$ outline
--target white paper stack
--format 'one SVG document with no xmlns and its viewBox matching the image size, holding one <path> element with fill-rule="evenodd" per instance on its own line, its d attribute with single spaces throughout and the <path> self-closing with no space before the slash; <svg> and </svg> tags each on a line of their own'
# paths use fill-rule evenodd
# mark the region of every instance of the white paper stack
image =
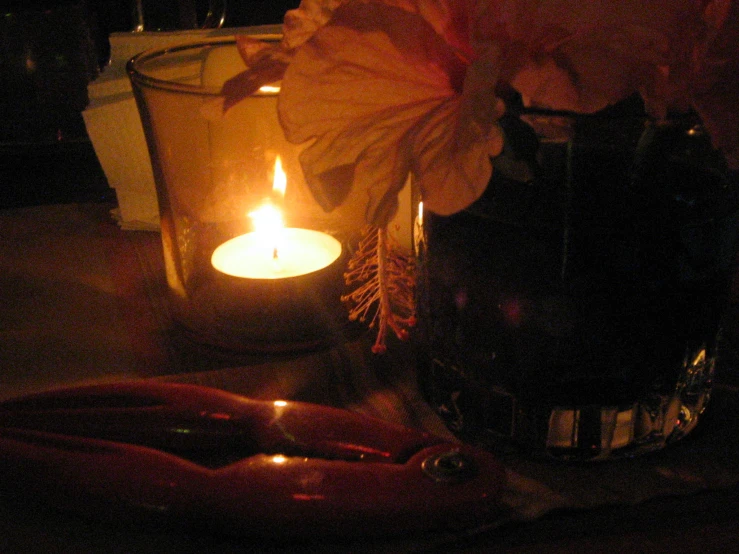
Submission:
<svg viewBox="0 0 739 554">
<path fill-rule="evenodd" d="M 89 105 L 82 113 L 87 131 L 110 187 L 115 189 L 119 207 L 115 213 L 121 228 L 159 230 L 159 211 L 151 164 L 138 111 L 133 96 L 129 79 L 126 72 L 126 64 L 135 55 L 146 50 L 201 40 L 209 37 L 242 34 L 281 34 L 281 25 L 168 32 L 114 33 L 110 35 L 111 61 L 100 77 L 88 85 Z"/>
</svg>

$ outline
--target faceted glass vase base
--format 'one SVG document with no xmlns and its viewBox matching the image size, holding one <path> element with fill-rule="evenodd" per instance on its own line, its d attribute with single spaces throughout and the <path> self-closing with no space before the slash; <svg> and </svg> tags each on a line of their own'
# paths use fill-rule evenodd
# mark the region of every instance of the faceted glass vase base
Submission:
<svg viewBox="0 0 739 554">
<path fill-rule="evenodd" d="M 481 444 L 494 450 L 502 445 L 516 444 L 536 457 L 566 461 L 598 461 L 632 457 L 659 450 L 683 438 L 696 428 L 710 399 L 715 359 L 707 356 L 706 349 L 701 349 L 693 359 L 687 362 L 673 391 L 647 394 L 632 403 L 612 405 L 585 404 L 579 405 L 536 405 L 518 401 L 507 392 L 490 386 L 483 394 L 480 388 L 460 377 L 455 369 L 437 360 L 431 361 L 432 370 L 422 376 L 420 385 L 427 398 L 452 431 L 465 440 Z"/>
</svg>

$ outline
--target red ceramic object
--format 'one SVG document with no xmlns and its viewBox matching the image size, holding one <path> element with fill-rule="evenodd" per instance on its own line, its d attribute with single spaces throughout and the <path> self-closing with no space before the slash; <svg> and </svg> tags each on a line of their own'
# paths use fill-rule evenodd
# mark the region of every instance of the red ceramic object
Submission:
<svg viewBox="0 0 739 554">
<path fill-rule="evenodd" d="M 153 382 L 127 382 L 115 384 L 67 389 L 0 403 L 0 487 L 17 498 L 38 501 L 98 518 L 142 516 L 147 520 L 202 524 L 231 533 L 292 537 L 385 535 L 429 530 L 456 529 L 485 523 L 500 512 L 499 495 L 505 479 L 503 468 L 490 453 L 348 411 L 308 403 L 259 401 L 204 387 Z"/>
</svg>

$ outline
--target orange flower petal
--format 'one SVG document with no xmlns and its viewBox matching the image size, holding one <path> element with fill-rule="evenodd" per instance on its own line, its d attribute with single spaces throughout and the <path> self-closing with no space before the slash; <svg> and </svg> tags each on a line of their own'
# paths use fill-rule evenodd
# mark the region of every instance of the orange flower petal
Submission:
<svg viewBox="0 0 739 554">
<path fill-rule="evenodd" d="M 223 112 L 225 112 L 237 103 L 255 92 L 263 85 L 280 81 L 291 59 L 290 54 L 284 51 L 280 45 L 266 43 L 252 37 L 240 35 L 236 37 L 237 48 L 248 69 L 238 74 L 225 82 L 221 91 L 224 97 Z"/>
<path fill-rule="evenodd" d="M 386 223 L 395 210 L 397 192 L 403 187 L 409 170 L 415 173 L 439 210 L 447 212 L 464 208 L 471 195 L 437 194 L 436 187 L 453 188 L 453 183 L 439 181 L 444 164 L 465 166 L 466 170 L 446 175 L 471 181 L 456 184 L 462 190 L 483 191 L 490 175 L 489 158 L 486 167 L 481 167 L 480 152 L 490 151 L 487 136 L 478 137 L 478 145 L 466 132 L 457 137 L 450 137 L 441 120 L 451 122 L 452 135 L 460 132 L 454 118 L 462 103 L 466 64 L 423 18 L 406 10 L 377 3 L 355 2 L 338 8 L 329 24 L 318 31 L 298 52 L 285 74 L 278 106 L 283 127 L 289 140 L 296 142 L 314 141 L 303 153 L 301 159 L 306 179 L 318 201 L 328 210 L 338 206 L 348 194 L 366 194 L 368 201 L 366 218 L 372 224 Z M 417 163 L 412 160 L 417 152 L 422 154 Z"/>
<path fill-rule="evenodd" d="M 283 45 L 284 49 L 294 49 L 306 42 L 317 30 L 328 22 L 333 12 L 345 0 L 302 0 L 298 8 L 287 11 L 284 18 L 283 29 L 284 34 Z"/>
<path fill-rule="evenodd" d="M 670 100 L 670 89 L 680 89 L 691 54 L 691 46 L 700 32 L 699 0 L 602 0 L 598 2 L 583 2 L 579 0 L 517 0 L 492 3 L 486 15 L 486 28 L 479 30 L 487 40 L 501 44 L 506 50 L 507 66 L 503 68 L 503 79 L 512 83 L 532 105 L 553 109 L 592 112 L 619 101 L 635 92 L 641 92 L 650 105 L 661 111 Z"/>
<path fill-rule="evenodd" d="M 696 108 L 716 147 L 722 150 L 728 162 L 733 169 L 739 169 L 739 48 L 739 4 L 733 1 L 730 6 L 723 6 L 724 12 L 718 31 L 711 39 L 705 55 L 696 71 L 694 98 Z"/>
</svg>

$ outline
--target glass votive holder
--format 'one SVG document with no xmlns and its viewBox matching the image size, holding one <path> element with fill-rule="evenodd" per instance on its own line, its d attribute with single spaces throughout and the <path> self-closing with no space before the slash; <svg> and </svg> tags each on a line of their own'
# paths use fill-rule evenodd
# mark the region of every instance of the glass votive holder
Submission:
<svg viewBox="0 0 739 554">
<path fill-rule="evenodd" d="M 263 88 L 224 113 L 220 108 L 222 83 L 245 69 L 233 37 L 220 38 L 145 52 L 129 61 L 128 70 L 150 153 L 159 204 L 164 259 L 172 318 L 196 341 L 235 351 L 283 351 L 311 349 L 339 338 L 348 318 L 340 300 L 348 248 L 361 233 L 363 206 L 357 201 L 326 214 L 313 198 L 305 182 L 298 158 L 301 148 L 286 141 L 276 113 L 279 84 Z M 276 232 L 257 232 L 249 215 L 263 205 L 271 205 L 280 211 L 286 227 Z M 220 264 L 213 255 L 220 246 Z M 277 41 L 277 35 L 258 38 Z"/>
</svg>

